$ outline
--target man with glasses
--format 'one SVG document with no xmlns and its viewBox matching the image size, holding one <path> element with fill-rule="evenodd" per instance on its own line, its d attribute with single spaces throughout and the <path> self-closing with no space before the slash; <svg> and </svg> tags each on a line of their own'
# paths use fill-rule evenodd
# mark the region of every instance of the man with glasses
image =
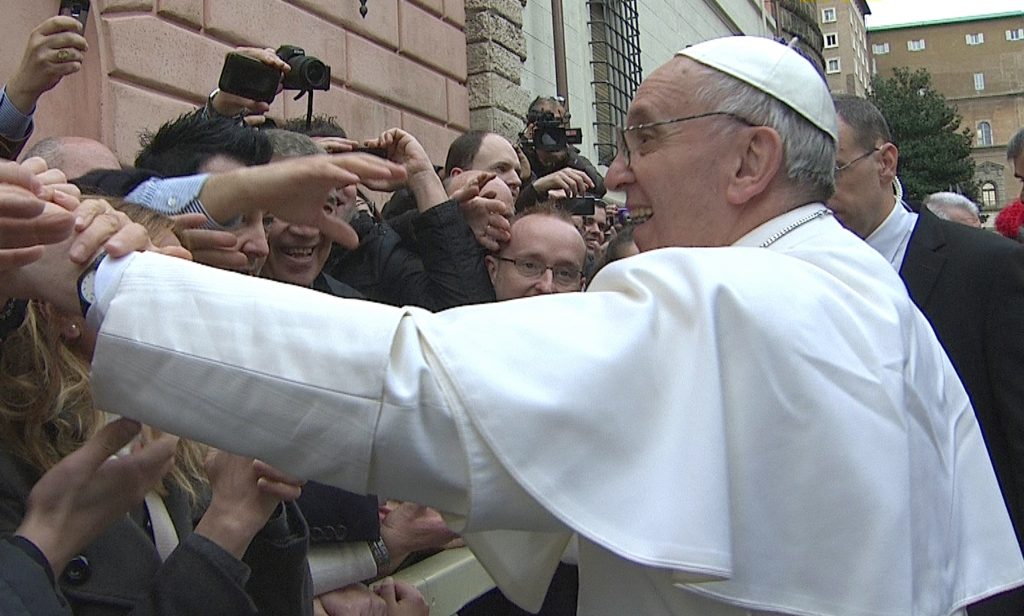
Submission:
<svg viewBox="0 0 1024 616">
<path fill-rule="evenodd" d="M 892 191 L 899 156 L 882 113 L 868 100 L 851 96 L 835 96 L 840 132 L 837 155 L 836 193 L 828 203 L 842 223 L 888 260 L 903 280 L 910 295 L 931 324 L 970 396 L 1007 508 L 1016 528 L 1017 543 L 1024 547 L 1024 377 L 1024 347 L 1019 340 L 1024 329 L 1024 247 L 995 234 L 941 219 L 925 207 L 914 213 Z M 970 608 L 971 615 L 1024 613 L 1024 592 L 1014 591 Z"/>
<path fill-rule="evenodd" d="M 510 241 L 497 253 L 485 257 L 486 266 L 498 301 L 547 294 L 582 291 L 583 281 L 582 275 L 586 253 L 584 242 L 569 216 L 558 207 L 542 205 L 531 208 L 517 215 L 512 221 Z"/>
<path fill-rule="evenodd" d="M 54 257 L 18 281 L 68 311 L 82 306 L 93 326 L 101 324 L 92 380 L 98 406 L 229 450 L 254 453 L 290 474 L 418 502 L 441 509 L 510 599 L 535 611 L 572 533 L 579 537 L 579 613 L 590 615 L 960 615 L 966 603 L 1024 583 L 1024 566 L 968 398 L 928 324 L 910 301 L 897 275 L 869 247 L 839 226 L 822 203 L 832 194 L 837 124 L 831 96 L 816 69 L 793 49 L 758 37 L 727 37 L 689 46 L 643 81 L 629 109 L 620 152 L 606 176 L 610 189 L 624 191 L 630 212 L 648 217 L 634 232 L 641 254 L 603 268 L 586 293 L 565 293 L 431 313 L 338 299 L 145 254 L 101 262 L 94 278 Z M 254 183 L 299 173 L 304 187 L 287 205 L 262 202 L 272 187 L 253 185 L 244 204 L 344 233 L 322 213 L 323 187 L 393 175 L 387 162 L 341 156 L 298 166 L 271 166 Z M 578 320 L 613 336 L 580 337 Z M 216 221 L 235 214 L 203 201 Z M 255 342 L 275 347 L 273 357 L 252 350 Z M 328 166 L 346 171 L 324 179 Z"/>
</svg>

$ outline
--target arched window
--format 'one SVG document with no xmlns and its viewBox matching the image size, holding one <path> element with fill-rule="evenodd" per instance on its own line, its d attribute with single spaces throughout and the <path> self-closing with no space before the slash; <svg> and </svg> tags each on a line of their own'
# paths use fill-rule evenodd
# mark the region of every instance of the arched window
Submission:
<svg viewBox="0 0 1024 616">
<path fill-rule="evenodd" d="M 983 121 L 978 123 L 977 133 L 979 146 L 991 146 L 993 143 L 993 138 L 991 125 L 988 121 Z"/>
<path fill-rule="evenodd" d="M 982 204 L 984 209 L 994 209 L 998 201 L 996 186 L 991 182 L 986 182 L 982 184 L 981 189 Z"/>
</svg>

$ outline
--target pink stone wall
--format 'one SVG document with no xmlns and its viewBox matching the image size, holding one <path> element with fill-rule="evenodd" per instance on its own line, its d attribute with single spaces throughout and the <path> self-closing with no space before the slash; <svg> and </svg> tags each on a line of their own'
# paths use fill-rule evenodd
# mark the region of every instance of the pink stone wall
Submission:
<svg viewBox="0 0 1024 616">
<path fill-rule="evenodd" d="M 128 164 L 138 149 L 138 134 L 201 104 L 216 85 L 225 52 L 238 45 L 276 47 L 283 44 L 296 44 L 332 66 L 332 91 L 315 93 L 315 111 L 335 116 L 354 139 L 371 138 L 390 127 L 401 126 L 420 137 L 433 161 L 442 165 L 449 142 L 469 127 L 464 0 L 368 0 L 369 13 L 364 20 L 358 13 L 359 0 L 94 0 L 86 35 L 90 47 L 82 73 L 67 78 L 40 101 L 34 140 L 51 135 L 79 135 L 98 139 L 112 148 Z M 6 80 L 16 70 L 30 30 L 57 10 L 59 0 L 18 0 L 4 8 L 0 36 L 4 43 L 0 61 L 0 80 Z M 295 103 L 287 91 L 274 102 L 271 117 L 293 117 L 305 114 L 305 98 Z"/>
</svg>

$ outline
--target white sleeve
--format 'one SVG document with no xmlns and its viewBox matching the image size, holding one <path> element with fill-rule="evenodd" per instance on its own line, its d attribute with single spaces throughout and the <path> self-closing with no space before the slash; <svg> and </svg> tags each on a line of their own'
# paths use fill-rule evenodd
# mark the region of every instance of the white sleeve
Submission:
<svg viewBox="0 0 1024 616">
<path fill-rule="evenodd" d="M 448 399 L 436 380 L 411 315 L 417 311 L 333 297 L 303 288 L 248 277 L 150 253 L 136 254 L 109 288 L 98 294 L 98 319 L 102 322 L 93 363 L 93 389 L 98 407 L 213 446 L 259 458 L 291 474 L 350 490 L 417 502 L 460 517 L 469 513 L 470 464 L 474 465 L 474 488 L 518 491 L 532 519 L 544 519 L 543 510 L 517 486 L 473 430 L 457 425 Z M 516 506 L 509 500 L 506 512 L 515 516 Z M 473 526 L 486 529 L 486 519 Z"/>
</svg>

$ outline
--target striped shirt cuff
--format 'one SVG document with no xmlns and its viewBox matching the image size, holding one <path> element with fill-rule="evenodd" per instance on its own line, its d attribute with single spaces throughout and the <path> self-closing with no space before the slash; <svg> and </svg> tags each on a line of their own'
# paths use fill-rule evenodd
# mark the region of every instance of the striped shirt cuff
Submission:
<svg viewBox="0 0 1024 616">
<path fill-rule="evenodd" d="M 205 229 L 230 230 L 238 226 L 241 219 L 239 215 L 223 225 L 212 219 L 199 198 L 200 193 L 210 174 L 197 175 L 169 178 L 152 178 L 145 181 L 127 195 L 126 201 L 137 204 L 164 215 L 171 216 L 192 213 L 202 214 L 206 219 Z"/>
<path fill-rule="evenodd" d="M 8 99 L 5 85 L 3 91 L 0 95 L 0 135 L 12 140 L 19 141 L 26 138 L 31 132 L 33 127 L 33 121 L 32 116 L 35 109 L 30 110 L 28 114 L 23 113 Z"/>
</svg>

